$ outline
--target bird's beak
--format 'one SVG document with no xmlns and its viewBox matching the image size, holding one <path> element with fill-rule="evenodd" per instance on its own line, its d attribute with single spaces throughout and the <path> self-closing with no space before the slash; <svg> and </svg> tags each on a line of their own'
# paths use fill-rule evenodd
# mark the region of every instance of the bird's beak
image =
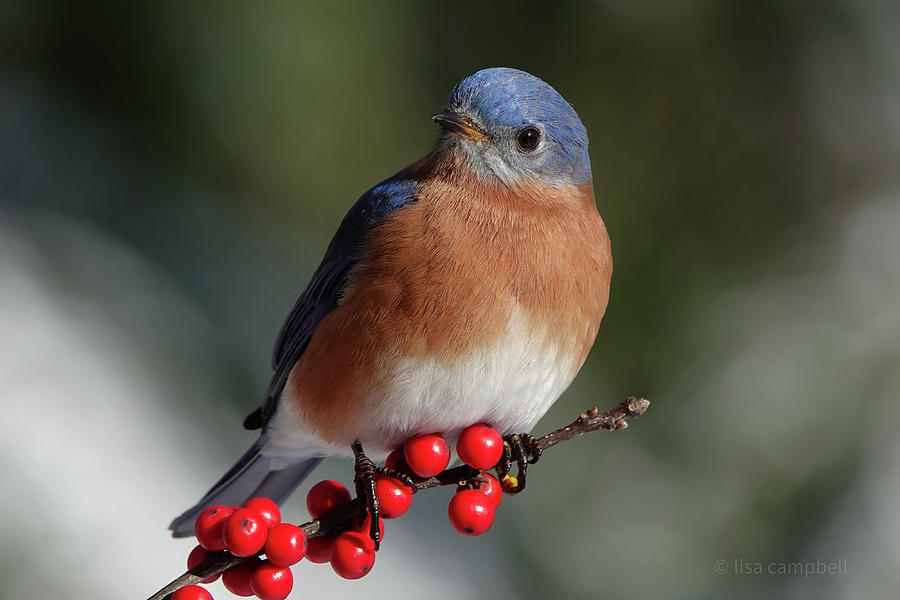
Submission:
<svg viewBox="0 0 900 600">
<path fill-rule="evenodd" d="M 485 140 L 490 141 L 490 138 L 475 125 L 470 119 L 452 111 L 447 110 L 432 116 L 433 120 L 447 130 L 465 139 L 476 141 Z"/>
</svg>

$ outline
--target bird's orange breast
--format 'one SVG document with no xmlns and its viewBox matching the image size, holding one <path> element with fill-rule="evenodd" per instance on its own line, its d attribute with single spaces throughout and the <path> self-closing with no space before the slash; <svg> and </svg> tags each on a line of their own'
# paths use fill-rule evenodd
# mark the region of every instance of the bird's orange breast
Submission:
<svg viewBox="0 0 900 600">
<path fill-rule="evenodd" d="M 448 367 L 501 340 L 514 311 L 520 311 L 545 335 L 534 343 L 565 349 L 573 377 L 592 345 L 607 304 L 612 265 L 608 235 L 595 205 L 591 183 L 576 187 L 555 188 L 525 184 L 513 189 L 433 169 L 440 175 L 420 180 L 417 202 L 393 214 L 367 234 L 361 261 L 339 306 L 320 322 L 303 357 L 292 370 L 285 392 L 286 401 L 296 402 L 306 422 L 326 441 L 348 445 L 358 434 L 367 400 L 390 386 L 394 368 L 402 359 L 428 358 Z"/>
</svg>

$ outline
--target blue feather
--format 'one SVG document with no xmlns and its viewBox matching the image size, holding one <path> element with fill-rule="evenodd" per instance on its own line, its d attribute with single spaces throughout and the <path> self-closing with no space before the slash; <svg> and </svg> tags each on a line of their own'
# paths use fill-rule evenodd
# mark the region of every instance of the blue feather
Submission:
<svg viewBox="0 0 900 600">
<path fill-rule="evenodd" d="M 298 299 L 281 329 L 275 344 L 272 361 L 275 372 L 262 407 L 250 415 L 245 422 L 245 426 L 252 429 L 260 427 L 265 424 L 274 412 L 290 371 L 303 354 L 315 329 L 323 318 L 336 308 L 353 271 L 360 259 L 359 254 L 361 243 L 367 233 L 390 214 L 414 202 L 417 186 L 408 168 L 375 186 L 362 195 L 348 212 L 330 243 L 323 259 L 306 288 Z"/>
<path fill-rule="evenodd" d="M 500 128 L 518 129 L 530 125 L 540 125 L 551 145 L 547 159 L 539 164 L 520 164 L 524 175 L 531 171 L 548 180 L 561 180 L 576 185 L 586 182 L 591 176 L 587 131 L 574 108 L 552 87 L 541 79 L 521 70 L 502 67 L 481 70 L 461 81 L 451 92 L 448 99 L 448 107 L 452 110 L 477 117 L 487 129 Z"/>
<path fill-rule="evenodd" d="M 360 260 L 359 251 L 366 234 L 392 213 L 414 202 L 417 186 L 408 169 L 366 191 L 348 212 L 330 243 L 323 259 L 308 285 L 295 304 L 280 332 L 273 353 L 273 365 L 275 372 L 263 405 L 246 418 L 244 425 L 250 429 L 263 428 L 277 408 L 277 402 L 293 366 L 300 359 L 320 321 L 337 306 L 354 269 Z M 262 453 L 268 438 L 265 430 L 259 439 L 207 493 L 198 503 L 184 512 L 171 523 L 170 528 L 176 538 L 192 534 L 195 520 L 203 509 L 213 504 L 237 505 L 252 496 L 263 495 L 280 504 L 320 462 L 322 458 L 308 457 L 274 470 L 272 460 Z"/>
</svg>

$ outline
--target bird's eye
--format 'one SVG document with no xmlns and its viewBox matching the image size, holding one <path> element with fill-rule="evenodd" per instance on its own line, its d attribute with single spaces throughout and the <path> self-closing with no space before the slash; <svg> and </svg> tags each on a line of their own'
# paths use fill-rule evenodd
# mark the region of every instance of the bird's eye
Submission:
<svg viewBox="0 0 900 600">
<path fill-rule="evenodd" d="M 540 131 L 533 127 L 528 127 L 518 132 L 516 136 L 516 141 L 519 148 L 524 152 L 530 152 L 536 149 L 540 141 L 541 135 Z"/>
</svg>

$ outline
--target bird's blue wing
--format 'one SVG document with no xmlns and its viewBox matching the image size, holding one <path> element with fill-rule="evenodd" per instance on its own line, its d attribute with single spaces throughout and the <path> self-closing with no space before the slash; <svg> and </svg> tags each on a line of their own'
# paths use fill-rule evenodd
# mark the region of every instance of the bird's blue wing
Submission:
<svg viewBox="0 0 900 600">
<path fill-rule="evenodd" d="M 286 383 L 290 371 L 303 354 L 315 329 L 324 317 L 336 308 L 353 271 L 360 259 L 359 255 L 361 243 L 367 233 L 388 215 L 414 202 L 417 188 L 408 168 L 367 191 L 348 212 L 328 247 L 322 262 L 288 316 L 276 340 L 272 358 L 272 362 L 275 372 L 262 406 L 247 417 L 243 425 L 250 430 L 265 426 L 277 407 L 277 401 Z"/>
</svg>

